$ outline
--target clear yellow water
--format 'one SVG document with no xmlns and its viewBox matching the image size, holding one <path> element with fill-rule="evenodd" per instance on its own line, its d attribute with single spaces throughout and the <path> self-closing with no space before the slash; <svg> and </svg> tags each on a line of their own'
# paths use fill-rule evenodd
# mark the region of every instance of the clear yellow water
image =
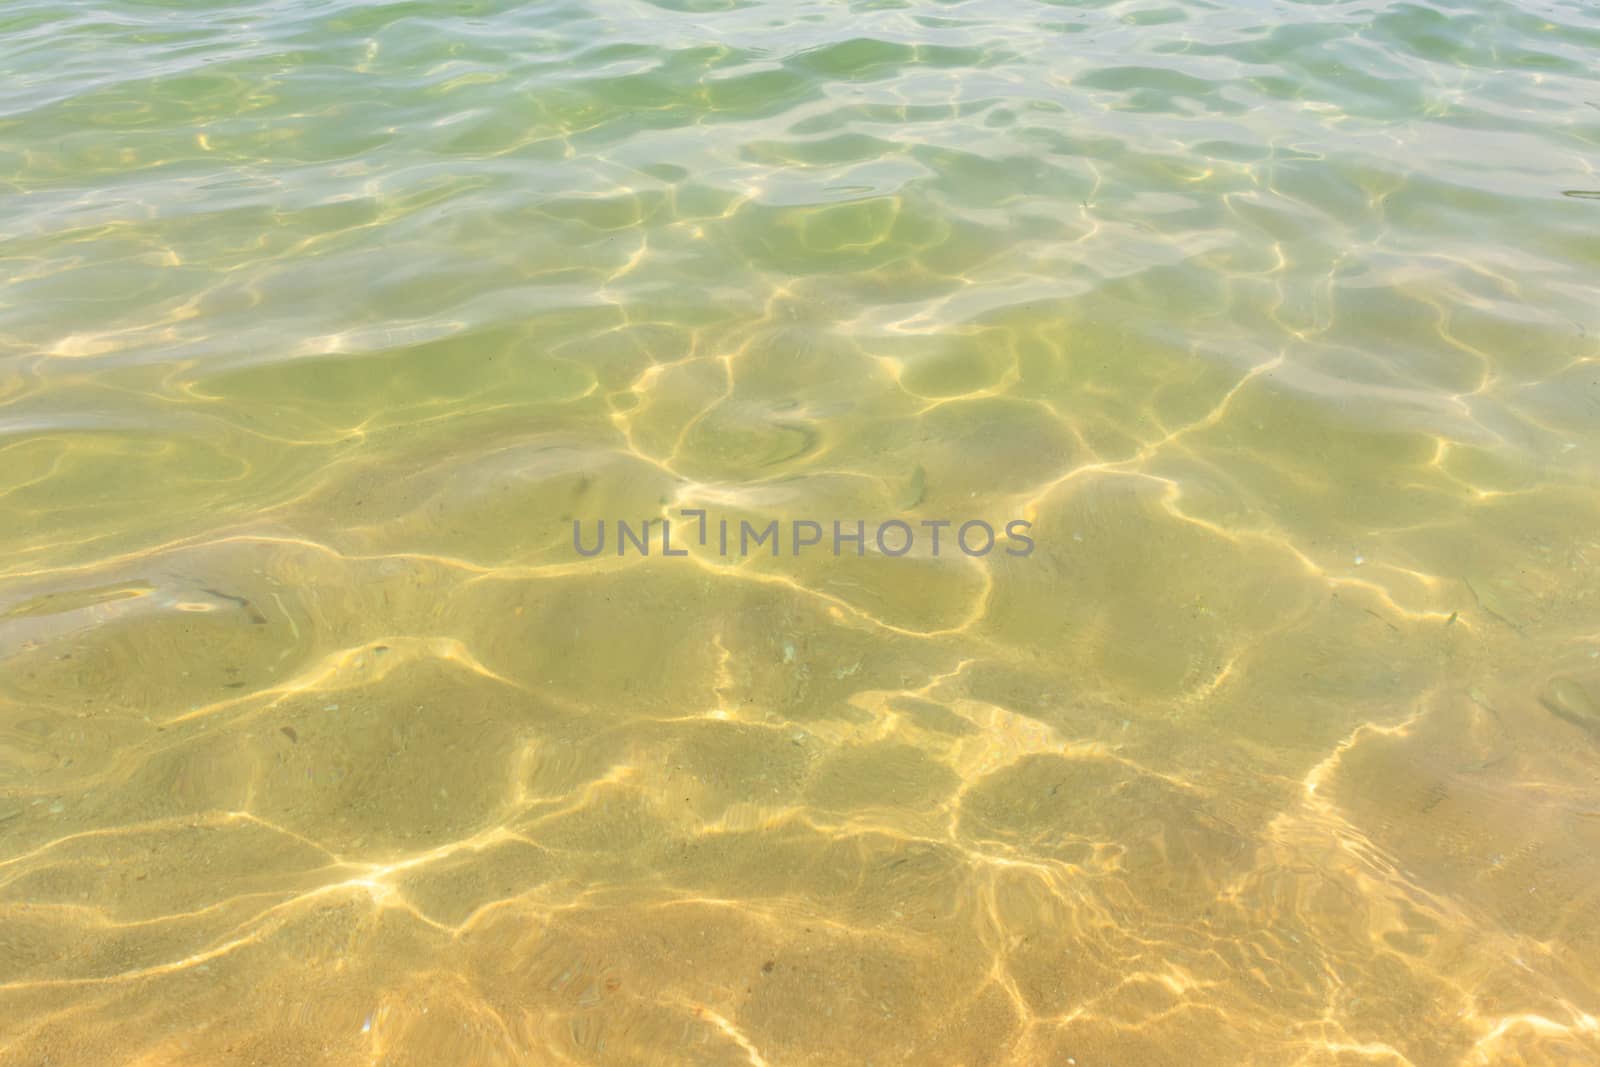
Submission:
<svg viewBox="0 0 1600 1067">
<path fill-rule="evenodd" d="M 1600 1060 L 1600 10 L 1583 2 L 1300 3 L 724 0 L 9 2 L 0 11 L 0 1064 L 347 1065 L 1572 1065 Z M 1031 522 L 1032 554 L 907 551 L 743 553 L 693 541 L 683 509 L 738 523 Z M 669 519 L 684 556 L 575 552 L 572 527 Z"/>
</svg>

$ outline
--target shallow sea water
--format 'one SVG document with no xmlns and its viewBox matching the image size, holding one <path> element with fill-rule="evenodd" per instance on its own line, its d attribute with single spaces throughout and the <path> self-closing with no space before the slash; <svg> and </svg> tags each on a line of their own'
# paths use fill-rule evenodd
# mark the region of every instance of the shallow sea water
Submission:
<svg viewBox="0 0 1600 1067">
<path fill-rule="evenodd" d="M 1548 0 L 1419 3 L 645 0 L 171 3 L 10 0 L 0 20 L 0 1064 L 360 1065 L 1569 1065 L 1600 1059 L 1600 9 Z M 694 541 L 683 508 L 734 523 L 867 521 L 867 551 L 740 552 Z M 1031 522 L 1032 554 L 931 552 L 923 521 Z M 572 525 L 672 519 L 676 556 L 575 552 Z M 877 550 L 869 531 L 897 517 L 919 534 L 903 556 Z"/>
</svg>

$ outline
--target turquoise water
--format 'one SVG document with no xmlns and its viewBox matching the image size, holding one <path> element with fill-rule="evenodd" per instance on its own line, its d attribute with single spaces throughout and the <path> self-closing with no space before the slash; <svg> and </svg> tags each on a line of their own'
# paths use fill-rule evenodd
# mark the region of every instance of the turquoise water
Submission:
<svg viewBox="0 0 1600 1067">
<path fill-rule="evenodd" d="M 1600 243 L 1600 10 L 1587 3 L 738 2 L 69 4 L 14 0 L 0 10 L 0 925 L 0 1064 L 1498 1065 L 1600 1062 Z M 670 526 L 674 554 L 615 552 L 616 524 Z M 718 544 L 718 523 L 781 531 L 779 554 Z M 965 523 L 998 531 L 992 552 L 951 548 Z M 914 535 L 903 554 L 873 536 L 888 521 Z M 605 522 L 614 541 L 593 557 L 574 548 Z M 816 523 L 821 547 L 794 552 L 795 523 Z"/>
</svg>

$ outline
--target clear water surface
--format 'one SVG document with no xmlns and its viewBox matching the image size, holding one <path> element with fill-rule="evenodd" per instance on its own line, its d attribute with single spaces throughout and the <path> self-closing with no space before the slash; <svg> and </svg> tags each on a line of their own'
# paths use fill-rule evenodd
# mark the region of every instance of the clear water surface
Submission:
<svg viewBox="0 0 1600 1067">
<path fill-rule="evenodd" d="M 370 1065 L 1566 1065 L 1600 1062 L 1600 14 L 1591 2 L 556 0 L 7 1 L 0 27 L 0 1064 Z M 730 521 L 1031 521 L 1033 554 L 824 552 L 577 555 L 571 524 L 671 518 L 687 507 Z"/>
</svg>

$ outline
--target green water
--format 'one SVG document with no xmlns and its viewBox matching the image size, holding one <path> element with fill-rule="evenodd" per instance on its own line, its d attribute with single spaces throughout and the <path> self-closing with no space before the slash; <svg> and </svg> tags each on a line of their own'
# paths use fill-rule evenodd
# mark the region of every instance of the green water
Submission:
<svg viewBox="0 0 1600 1067">
<path fill-rule="evenodd" d="M 0 17 L 0 1064 L 543 1065 L 1569 1065 L 1600 1061 L 1600 13 L 1586 2 L 1314 3 L 662 0 L 167 3 L 9 0 Z M 698 542 L 684 509 L 783 535 L 780 555 Z M 573 535 L 650 519 L 652 551 L 582 555 Z M 1002 534 L 988 554 L 952 550 L 956 527 L 981 520 Z M 917 535 L 904 555 L 872 537 L 890 519 Z M 791 552 L 796 520 L 824 530 L 822 547 Z M 866 537 L 834 555 L 833 522 Z"/>
</svg>

